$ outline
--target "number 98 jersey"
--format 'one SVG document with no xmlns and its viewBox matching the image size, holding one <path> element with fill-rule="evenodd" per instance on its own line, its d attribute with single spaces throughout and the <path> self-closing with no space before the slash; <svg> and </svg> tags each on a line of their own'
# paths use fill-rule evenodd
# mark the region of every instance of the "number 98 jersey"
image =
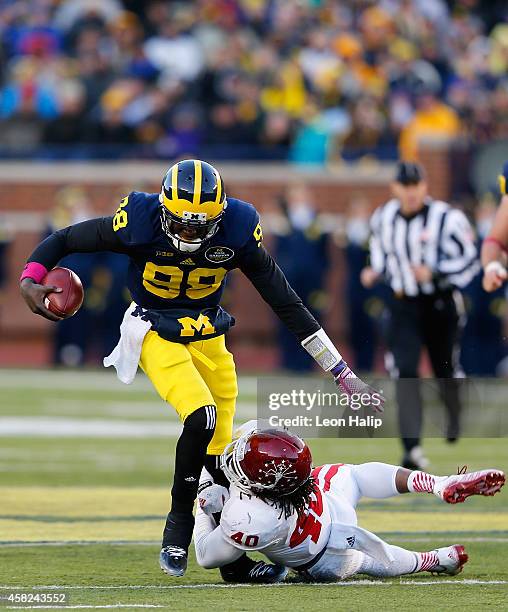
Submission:
<svg viewBox="0 0 508 612">
<path fill-rule="evenodd" d="M 146 310 L 154 328 L 164 339 L 181 342 L 194 341 L 203 338 L 210 338 L 224 333 L 234 324 L 234 320 L 219 304 L 229 271 L 240 266 L 242 261 L 261 245 L 262 235 L 258 214 L 253 206 L 240 200 L 228 198 L 228 204 L 216 234 L 198 251 L 185 253 L 175 249 L 162 229 L 158 194 L 132 192 L 122 200 L 112 220 L 114 232 L 123 245 L 123 250 L 130 258 L 128 277 L 128 287 L 135 303 Z"/>
</svg>

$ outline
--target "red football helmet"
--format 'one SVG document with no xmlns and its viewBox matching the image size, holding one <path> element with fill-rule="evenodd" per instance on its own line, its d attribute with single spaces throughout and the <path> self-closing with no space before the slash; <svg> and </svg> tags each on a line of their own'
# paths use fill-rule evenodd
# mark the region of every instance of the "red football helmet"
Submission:
<svg viewBox="0 0 508 612">
<path fill-rule="evenodd" d="M 301 438 L 286 431 L 273 429 L 274 430 L 255 430 L 245 434 L 227 446 L 221 457 L 221 466 L 229 481 L 245 493 L 265 493 L 275 497 L 282 497 L 293 493 L 310 479 L 312 467 L 312 456 L 309 448 Z"/>
</svg>

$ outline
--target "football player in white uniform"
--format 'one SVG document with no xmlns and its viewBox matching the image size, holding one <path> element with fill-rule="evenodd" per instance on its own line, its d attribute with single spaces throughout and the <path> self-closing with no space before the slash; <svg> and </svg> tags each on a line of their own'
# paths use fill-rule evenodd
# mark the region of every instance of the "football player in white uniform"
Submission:
<svg viewBox="0 0 508 612">
<path fill-rule="evenodd" d="M 457 575 L 469 558 L 463 546 L 456 544 L 426 552 L 414 552 L 386 543 L 374 534 L 357 525 L 356 507 L 361 497 L 386 498 L 405 493 L 422 493 L 433 494 L 444 502 L 454 504 L 462 502 L 471 495 L 495 495 L 506 481 L 502 471 L 493 469 L 442 477 L 377 462 L 354 465 L 341 463 L 324 465 L 313 469 L 311 453 L 305 442 L 286 430 L 250 430 L 227 447 L 222 456 L 222 466 L 231 484 L 230 490 L 213 483 L 206 475 L 202 478 L 194 537 L 197 561 L 204 568 L 221 567 L 237 559 L 247 550 L 259 550 L 272 562 L 289 568 L 311 581 L 337 581 L 359 573 L 377 577 L 388 577 L 427 571 L 439 574 Z"/>
</svg>

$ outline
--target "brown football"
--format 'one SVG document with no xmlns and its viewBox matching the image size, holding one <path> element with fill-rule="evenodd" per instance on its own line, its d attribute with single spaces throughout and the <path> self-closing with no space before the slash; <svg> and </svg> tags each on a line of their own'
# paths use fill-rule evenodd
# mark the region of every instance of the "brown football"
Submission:
<svg viewBox="0 0 508 612">
<path fill-rule="evenodd" d="M 62 293 L 57 293 L 53 292 L 48 294 L 45 299 L 45 304 L 47 308 L 55 314 L 67 318 L 73 316 L 79 309 L 83 303 L 84 293 L 82 284 L 78 276 L 72 270 L 62 267 L 57 267 L 48 272 L 40 284 L 44 285 L 56 286 L 62 289 Z"/>
</svg>

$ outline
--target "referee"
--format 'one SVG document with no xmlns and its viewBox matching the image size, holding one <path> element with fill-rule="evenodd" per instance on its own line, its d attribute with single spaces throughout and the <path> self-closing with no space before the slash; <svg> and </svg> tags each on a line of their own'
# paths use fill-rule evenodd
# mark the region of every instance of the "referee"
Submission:
<svg viewBox="0 0 508 612">
<path fill-rule="evenodd" d="M 424 469 L 428 463 L 420 446 L 422 419 L 422 404 L 418 374 L 421 349 L 426 346 L 434 373 L 439 380 L 440 391 L 447 413 L 446 438 L 452 443 L 459 435 L 460 398 L 457 377 L 461 376 L 458 360 L 460 330 L 463 323 L 462 297 L 457 289 L 467 286 L 479 269 L 473 230 L 462 212 L 428 196 L 424 171 L 419 164 L 399 162 L 392 188 L 393 198 L 377 209 L 372 216 L 370 247 L 371 266 L 361 271 L 361 283 L 368 288 L 381 279 L 387 282 L 393 290 L 389 305 L 390 319 L 387 334 L 388 350 L 386 364 L 391 376 L 396 379 L 396 398 L 398 406 L 399 424 L 404 450 L 403 466 L 412 469 Z"/>
</svg>

